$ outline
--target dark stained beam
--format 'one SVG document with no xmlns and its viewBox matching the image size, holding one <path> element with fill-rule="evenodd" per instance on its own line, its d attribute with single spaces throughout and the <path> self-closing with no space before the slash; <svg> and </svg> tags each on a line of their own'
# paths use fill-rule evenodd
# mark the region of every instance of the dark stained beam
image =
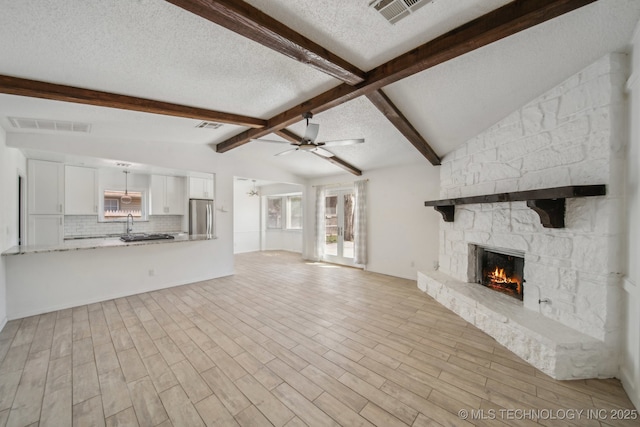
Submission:
<svg viewBox="0 0 640 427">
<path fill-rule="evenodd" d="M 38 81 L 0 75 L 0 93 L 68 102 L 112 108 L 188 118 L 258 128 L 267 125 L 265 120 L 200 108 L 129 96 Z"/>
<path fill-rule="evenodd" d="M 435 166 L 440 165 L 440 159 L 432 148 L 387 96 L 381 90 L 377 90 L 365 95 L 385 116 L 414 146 L 417 150 Z"/>
<path fill-rule="evenodd" d="M 352 174 L 358 176 L 362 176 L 362 171 L 354 166 L 334 155 L 331 157 L 326 157 L 313 152 L 310 152 L 318 157 L 328 161 Z M 281 129 L 281 130 L 274 132 L 279 136 L 290 142 L 298 143 L 301 141 L 302 137 L 292 132 L 287 129 Z"/>
<path fill-rule="evenodd" d="M 291 131 L 285 128 L 275 132 L 277 135 L 288 141 L 292 143 L 296 143 L 297 144 L 301 142 L 302 138 L 302 137 Z"/>
<path fill-rule="evenodd" d="M 366 80 L 356 86 L 343 84 L 306 101 L 269 119 L 265 128 L 248 130 L 216 145 L 216 151 L 222 153 L 245 144 L 251 140 L 276 131 L 299 121 L 303 113 L 309 111 L 316 114 L 346 102 L 357 97 L 373 92 L 385 86 L 472 51 L 567 13 L 591 3 L 597 0 L 517 0 L 486 14 L 406 53 L 368 72 Z"/>
<path fill-rule="evenodd" d="M 301 62 L 351 85 L 357 84 L 363 81 L 365 77 L 365 73 L 346 61 L 247 3 L 239 0 L 165 0 L 175 5 L 285 55 L 297 61 Z"/>
<path fill-rule="evenodd" d="M 348 172 L 357 176 L 362 176 L 362 171 L 350 164 L 336 156 L 329 157 L 325 157 L 318 154 L 312 152 L 313 154 L 330 162 L 339 167 L 340 167 Z"/>
</svg>

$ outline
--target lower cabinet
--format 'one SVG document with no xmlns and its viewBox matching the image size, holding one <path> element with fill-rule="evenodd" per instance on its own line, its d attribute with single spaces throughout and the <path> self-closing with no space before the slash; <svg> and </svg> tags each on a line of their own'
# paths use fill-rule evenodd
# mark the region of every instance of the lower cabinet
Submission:
<svg viewBox="0 0 640 427">
<path fill-rule="evenodd" d="M 63 243 L 64 235 L 64 223 L 62 215 L 29 215 L 28 220 L 28 245 L 57 245 Z"/>
</svg>

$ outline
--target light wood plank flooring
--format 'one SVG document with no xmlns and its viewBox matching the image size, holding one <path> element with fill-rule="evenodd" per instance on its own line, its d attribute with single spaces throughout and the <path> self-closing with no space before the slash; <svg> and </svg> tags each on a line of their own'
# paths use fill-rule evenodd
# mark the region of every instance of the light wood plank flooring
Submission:
<svg viewBox="0 0 640 427">
<path fill-rule="evenodd" d="M 68 309 L 9 322 L 0 334 L 0 426 L 262 426 L 356 426 L 577 425 L 640 425 L 639 421 L 615 421 L 610 416 L 633 408 L 618 380 L 555 381 L 528 365 L 484 334 L 417 290 L 415 282 L 327 264 L 303 262 L 299 255 L 283 252 L 266 252 L 237 255 L 235 276 Z M 556 419 L 566 410 L 591 409 L 590 418 Z M 460 419 L 459 410 L 474 411 L 484 410 L 484 419 Z M 536 423 L 532 409 L 544 409 Z"/>
</svg>

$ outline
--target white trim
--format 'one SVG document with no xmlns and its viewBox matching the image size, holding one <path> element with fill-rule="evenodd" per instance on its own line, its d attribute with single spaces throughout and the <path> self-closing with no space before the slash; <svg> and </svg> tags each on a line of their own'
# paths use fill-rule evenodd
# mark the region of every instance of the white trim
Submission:
<svg viewBox="0 0 640 427">
<path fill-rule="evenodd" d="M 638 288 L 628 277 L 624 277 L 623 280 L 623 288 L 628 294 L 633 295 L 637 295 L 638 289 Z"/>
<path fill-rule="evenodd" d="M 619 371 L 619 376 L 624 389 L 635 407 L 640 410 L 640 384 L 638 378 L 634 377 L 633 364 L 631 367 L 631 372 L 626 364 L 621 364 Z M 629 296 L 632 300 L 637 302 L 640 298 L 638 286 L 627 277 L 623 277 L 622 281 L 623 285 L 623 289 Z M 640 374 L 636 375 L 640 377 Z"/>
<path fill-rule="evenodd" d="M 628 396 L 631 401 L 636 409 L 640 410 L 640 391 L 636 388 L 632 374 L 627 371 L 624 367 L 621 367 L 619 374 L 622 385 Z"/>
<path fill-rule="evenodd" d="M 628 79 L 625 86 L 625 90 L 626 92 L 630 92 L 635 89 L 636 84 L 640 81 L 640 72 L 634 72 Z"/>
<path fill-rule="evenodd" d="M 6 325 L 8 321 L 8 319 L 6 316 L 0 323 L 0 333 Z"/>
</svg>

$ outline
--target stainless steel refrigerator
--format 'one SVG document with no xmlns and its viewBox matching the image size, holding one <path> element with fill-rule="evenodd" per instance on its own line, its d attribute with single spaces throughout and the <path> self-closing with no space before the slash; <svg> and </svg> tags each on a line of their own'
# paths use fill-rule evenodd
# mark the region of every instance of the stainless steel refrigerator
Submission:
<svg viewBox="0 0 640 427">
<path fill-rule="evenodd" d="M 189 199 L 189 234 L 192 235 L 201 234 L 211 236 L 214 234 L 214 201 L 206 199 Z"/>
</svg>

